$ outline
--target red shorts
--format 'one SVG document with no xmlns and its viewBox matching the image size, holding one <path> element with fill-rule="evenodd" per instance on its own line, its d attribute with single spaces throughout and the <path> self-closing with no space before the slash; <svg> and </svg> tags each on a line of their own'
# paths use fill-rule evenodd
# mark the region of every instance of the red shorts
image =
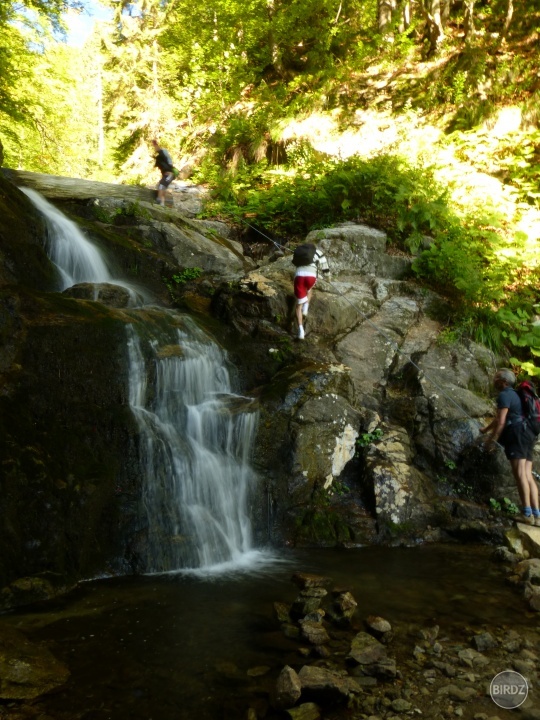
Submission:
<svg viewBox="0 0 540 720">
<path fill-rule="evenodd" d="M 298 305 L 307 302 L 307 295 L 309 291 L 314 285 L 316 281 L 316 276 L 295 276 L 294 281 L 294 294 L 298 301 Z"/>
</svg>

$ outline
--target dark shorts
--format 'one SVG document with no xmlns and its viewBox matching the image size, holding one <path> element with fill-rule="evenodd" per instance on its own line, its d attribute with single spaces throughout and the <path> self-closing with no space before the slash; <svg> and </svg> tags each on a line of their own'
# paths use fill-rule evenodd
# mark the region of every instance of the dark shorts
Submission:
<svg viewBox="0 0 540 720">
<path fill-rule="evenodd" d="M 169 186 L 172 181 L 174 177 L 173 173 L 167 171 L 162 174 L 162 177 L 159 184 L 159 189 L 165 189 Z"/>
<path fill-rule="evenodd" d="M 499 439 L 499 443 L 504 447 L 506 457 L 510 460 L 515 460 L 524 459 L 532 461 L 533 457 L 533 448 L 536 440 L 536 436 L 526 424 L 506 426 Z"/>
<path fill-rule="evenodd" d="M 297 300 L 298 304 L 302 304 L 307 302 L 307 297 L 308 293 L 315 284 L 317 278 L 313 276 L 295 276 L 294 281 L 294 293 Z"/>
</svg>

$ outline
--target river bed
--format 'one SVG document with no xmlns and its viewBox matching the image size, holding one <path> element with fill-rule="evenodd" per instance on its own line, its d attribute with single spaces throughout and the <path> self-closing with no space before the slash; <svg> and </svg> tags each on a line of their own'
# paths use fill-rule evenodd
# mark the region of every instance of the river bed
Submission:
<svg viewBox="0 0 540 720">
<path fill-rule="evenodd" d="M 61 600 L 0 616 L 0 625 L 13 626 L 35 642 L 43 642 L 71 671 L 67 685 L 32 704 L 39 714 L 27 716 L 57 720 L 226 720 L 246 718 L 248 705 L 264 707 L 264 695 L 285 663 L 300 667 L 299 642 L 285 637 L 275 616 L 273 602 L 292 602 L 299 591 L 290 578 L 297 571 L 321 574 L 331 578 L 333 585 L 349 589 L 357 601 L 356 623 L 361 629 L 363 619 L 370 615 L 383 616 L 403 637 L 415 628 L 440 626 L 439 636 L 463 640 L 482 629 L 513 630 L 538 637 L 538 616 L 528 612 L 518 591 L 505 582 L 505 570 L 491 560 L 492 548 L 471 546 L 424 546 L 413 548 L 366 548 L 354 550 L 298 550 L 285 552 L 259 567 L 221 576 L 169 575 L 102 579 L 85 583 Z M 509 716 L 509 711 L 501 711 L 487 699 L 487 715 Z"/>
</svg>

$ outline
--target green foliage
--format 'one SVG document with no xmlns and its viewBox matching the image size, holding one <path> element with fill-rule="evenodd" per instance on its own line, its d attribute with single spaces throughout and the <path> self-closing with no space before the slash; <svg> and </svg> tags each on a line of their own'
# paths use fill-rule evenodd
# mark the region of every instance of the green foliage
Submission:
<svg viewBox="0 0 540 720">
<path fill-rule="evenodd" d="M 357 448 L 364 448 L 375 442 L 379 441 L 384 435 L 382 429 L 378 428 L 372 432 L 366 433 L 361 434 L 359 438 L 357 438 L 356 442 Z"/>
<path fill-rule="evenodd" d="M 227 215 L 234 220 L 246 213 L 256 215 L 258 224 L 279 235 L 302 237 L 310 230 L 346 220 L 357 220 L 386 229 L 407 249 L 419 247 L 423 234 L 443 230 L 448 213 L 445 189 L 435 181 L 432 169 L 421 165 L 415 166 L 403 158 L 392 155 L 381 155 L 368 160 L 355 156 L 343 161 L 329 159 L 319 160 L 303 155 L 301 167 L 288 166 L 282 174 L 260 163 L 253 168 L 245 167 L 235 175 L 222 176 L 222 182 L 215 186 L 214 201 L 207 209 L 208 213 Z"/>
<path fill-rule="evenodd" d="M 490 498 L 489 503 L 492 510 L 498 513 L 502 513 L 508 515 L 513 516 L 519 513 L 519 509 L 517 505 L 508 498 L 505 497 L 501 499 Z"/>
<path fill-rule="evenodd" d="M 197 267 L 191 268 L 185 268 L 178 273 L 173 275 L 171 280 L 177 285 L 182 285 L 192 280 L 199 278 L 202 274 L 202 269 Z"/>
</svg>

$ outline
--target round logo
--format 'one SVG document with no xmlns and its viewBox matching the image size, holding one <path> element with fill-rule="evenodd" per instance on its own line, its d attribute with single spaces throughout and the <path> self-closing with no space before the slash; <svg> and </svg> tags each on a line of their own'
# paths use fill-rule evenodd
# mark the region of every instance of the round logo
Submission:
<svg viewBox="0 0 540 720">
<path fill-rule="evenodd" d="M 522 705 L 526 699 L 528 694 L 528 687 L 526 679 L 520 673 L 510 670 L 506 670 L 495 676 L 491 682 L 490 689 L 490 695 L 495 704 L 504 709 L 514 709 Z"/>
</svg>

